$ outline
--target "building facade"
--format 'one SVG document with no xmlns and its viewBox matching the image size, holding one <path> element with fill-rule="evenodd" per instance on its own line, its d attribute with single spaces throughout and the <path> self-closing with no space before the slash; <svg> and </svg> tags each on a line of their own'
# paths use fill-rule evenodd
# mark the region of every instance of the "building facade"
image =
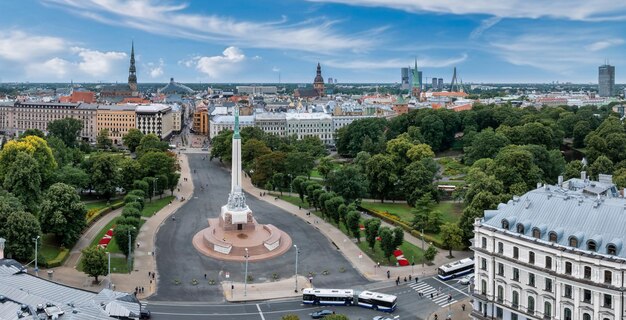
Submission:
<svg viewBox="0 0 626 320">
<path fill-rule="evenodd" d="M 276 86 L 237 86 L 236 88 L 238 93 L 244 95 L 273 95 L 277 94 L 277 90 L 278 91 Z"/>
<path fill-rule="evenodd" d="M 286 113 L 260 113 L 255 116 L 255 126 L 267 133 L 273 134 L 282 137 L 286 135 Z"/>
<path fill-rule="evenodd" d="M 219 134 L 222 130 L 234 130 L 235 120 L 234 116 L 230 115 L 223 116 L 216 116 L 212 118 L 209 122 L 209 138 L 212 139 Z M 254 116 L 239 116 L 239 127 L 242 128 L 254 126 Z"/>
<path fill-rule="evenodd" d="M 207 135 L 209 134 L 209 118 L 208 107 L 202 106 L 195 109 L 193 116 L 193 122 L 192 129 L 196 134 Z"/>
<path fill-rule="evenodd" d="M 475 278 L 473 286 L 473 319 L 507 319 L 612 320 L 623 319 L 626 252 L 622 247 L 626 237 L 626 201 L 611 182 L 611 177 L 602 175 L 599 182 L 589 181 L 583 172 L 580 179 L 571 179 L 555 186 L 545 185 L 507 202 L 499 204 L 495 210 L 486 210 L 483 218 L 476 219 L 474 226 L 475 235 L 472 248 L 475 253 Z"/>
<path fill-rule="evenodd" d="M 48 124 L 52 121 L 68 118 L 73 118 L 81 121 L 83 125 L 80 135 L 83 140 L 88 141 L 94 141 L 98 132 L 96 119 L 97 105 L 84 103 L 60 103 L 52 102 L 48 103 L 40 102 L 18 102 L 0 105 L 0 130 L 10 134 L 19 135 L 28 129 L 38 129 L 47 133 Z"/>
<path fill-rule="evenodd" d="M 136 126 L 143 134 L 155 134 L 162 139 L 167 139 L 172 134 L 173 128 L 173 115 L 171 106 L 160 104 L 151 104 L 149 105 L 138 105 L 136 109 Z"/>
<path fill-rule="evenodd" d="M 326 144 L 330 144 L 334 143 L 334 133 L 332 117 L 328 114 L 320 113 L 286 113 L 286 132 L 287 136 L 296 135 L 299 140 L 307 136 L 317 136 L 320 140 Z"/>
<path fill-rule="evenodd" d="M 122 137 L 127 134 L 130 129 L 136 128 L 136 105 L 100 105 L 97 110 L 97 122 L 98 130 L 107 129 L 109 133 L 109 138 L 117 145 L 123 144 Z"/>
<path fill-rule="evenodd" d="M 599 67 L 598 90 L 599 96 L 604 97 L 610 97 L 614 95 L 615 91 L 615 67 L 607 64 L 606 64 Z"/>
</svg>

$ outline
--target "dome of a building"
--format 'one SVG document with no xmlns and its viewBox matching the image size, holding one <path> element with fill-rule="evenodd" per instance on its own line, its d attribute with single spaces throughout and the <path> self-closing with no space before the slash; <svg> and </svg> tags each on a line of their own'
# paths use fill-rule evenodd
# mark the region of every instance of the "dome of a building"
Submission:
<svg viewBox="0 0 626 320">
<path fill-rule="evenodd" d="M 182 84 L 178 83 L 174 81 L 174 78 L 171 78 L 169 83 L 164 87 L 159 90 L 159 93 L 166 94 L 187 94 L 194 93 L 192 89 Z"/>
</svg>

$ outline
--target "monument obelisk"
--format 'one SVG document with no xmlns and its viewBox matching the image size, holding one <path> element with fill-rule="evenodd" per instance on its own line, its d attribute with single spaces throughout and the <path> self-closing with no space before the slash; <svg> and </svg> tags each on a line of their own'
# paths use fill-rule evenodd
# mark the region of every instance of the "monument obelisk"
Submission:
<svg viewBox="0 0 626 320">
<path fill-rule="evenodd" d="M 249 259 L 251 261 L 268 259 L 285 253 L 291 246 L 291 238 L 283 231 L 270 224 L 264 225 L 258 224 L 246 202 L 246 198 L 242 188 L 241 141 L 239 126 L 239 109 L 237 105 L 233 110 L 235 124 L 232 140 L 231 186 L 227 204 L 221 207 L 219 218 L 208 218 L 209 227 L 202 230 L 194 236 L 193 243 L 197 250 L 210 257 L 223 260 L 243 261 L 246 249 L 248 249 Z"/>
</svg>

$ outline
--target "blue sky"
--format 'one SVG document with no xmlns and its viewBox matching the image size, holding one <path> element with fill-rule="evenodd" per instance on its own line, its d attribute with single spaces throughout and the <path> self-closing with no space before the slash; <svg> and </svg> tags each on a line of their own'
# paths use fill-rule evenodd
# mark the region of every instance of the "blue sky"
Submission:
<svg viewBox="0 0 626 320">
<path fill-rule="evenodd" d="M 0 12 L 5 13 L 0 21 L 0 81 L 126 82 L 131 41 L 135 41 L 139 82 L 166 82 L 171 76 L 181 82 L 278 82 L 279 72 L 283 82 L 312 82 L 317 61 L 322 64 L 323 76 L 336 78 L 341 82 L 400 82 L 400 67 L 411 65 L 416 56 L 425 77 L 441 77 L 448 82 L 455 65 L 463 82 L 549 82 L 554 81 L 584 83 L 597 82 L 597 67 L 607 59 L 616 67 L 617 83 L 626 82 L 622 71 L 626 64 L 625 56 L 626 2 L 610 0 L 320 0 L 133 0 L 22 0 L 0 2 Z"/>
</svg>

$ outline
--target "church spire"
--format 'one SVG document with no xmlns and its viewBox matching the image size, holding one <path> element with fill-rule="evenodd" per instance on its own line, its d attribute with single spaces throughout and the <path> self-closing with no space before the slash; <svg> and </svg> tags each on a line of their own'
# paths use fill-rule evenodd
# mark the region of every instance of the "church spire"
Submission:
<svg viewBox="0 0 626 320">
<path fill-rule="evenodd" d="M 130 63 L 128 80 L 128 84 L 131 89 L 131 91 L 136 92 L 137 90 L 137 85 L 136 68 L 135 64 L 134 45 L 134 40 L 131 45 L 131 52 Z"/>
</svg>

